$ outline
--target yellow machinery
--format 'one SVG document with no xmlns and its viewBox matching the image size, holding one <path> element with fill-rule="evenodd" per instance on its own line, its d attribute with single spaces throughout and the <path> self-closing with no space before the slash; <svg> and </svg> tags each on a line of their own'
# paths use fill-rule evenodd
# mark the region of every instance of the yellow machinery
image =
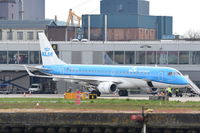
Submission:
<svg viewBox="0 0 200 133">
<path fill-rule="evenodd" d="M 67 26 L 75 26 L 74 22 L 75 20 L 78 21 L 78 25 L 80 28 L 81 17 L 75 14 L 72 10 L 71 8 L 69 11 L 67 22 L 66 21 Z"/>
<path fill-rule="evenodd" d="M 64 95 L 64 99 L 77 99 L 78 94 L 79 95 L 81 96 L 79 96 L 81 100 L 88 99 L 97 99 L 97 95 L 95 94 L 90 94 L 83 92 L 77 94 L 77 92 L 68 92 L 70 93 L 65 93 Z"/>
<path fill-rule="evenodd" d="M 64 96 L 65 99 L 77 99 L 77 95 L 80 95 L 80 99 L 83 99 L 81 100 L 86 99 L 86 93 L 81 93 L 77 94 L 76 92 L 71 92 L 69 93 L 65 93 Z"/>
</svg>

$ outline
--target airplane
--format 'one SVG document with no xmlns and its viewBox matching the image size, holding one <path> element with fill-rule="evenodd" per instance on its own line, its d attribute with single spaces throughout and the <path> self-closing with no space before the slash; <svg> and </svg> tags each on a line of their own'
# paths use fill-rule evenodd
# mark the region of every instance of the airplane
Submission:
<svg viewBox="0 0 200 133">
<path fill-rule="evenodd" d="M 188 87 L 189 83 L 183 75 L 177 70 L 173 68 L 166 67 L 162 67 L 154 66 L 156 67 L 144 66 L 133 66 L 111 65 L 82 65 L 77 64 L 75 65 L 71 64 L 67 64 L 63 61 L 58 58 L 53 49 L 45 34 L 43 33 L 39 33 L 40 48 L 41 52 L 42 62 L 42 66 L 34 67 L 35 69 L 39 70 L 42 74 L 37 75 L 30 71 L 29 68 L 30 66 L 23 65 L 30 76 L 37 77 L 51 78 L 55 81 L 62 80 L 69 82 L 73 81 L 74 83 L 78 83 L 84 85 L 93 86 L 94 88 L 91 93 L 96 94 L 99 96 L 104 93 L 110 94 L 117 93 L 121 96 L 128 96 L 128 92 L 127 89 L 132 89 L 145 88 L 153 92 L 157 91 L 157 88 L 165 88 L 169 87 L 174 88 L 181 88 Z"/>
</svg>

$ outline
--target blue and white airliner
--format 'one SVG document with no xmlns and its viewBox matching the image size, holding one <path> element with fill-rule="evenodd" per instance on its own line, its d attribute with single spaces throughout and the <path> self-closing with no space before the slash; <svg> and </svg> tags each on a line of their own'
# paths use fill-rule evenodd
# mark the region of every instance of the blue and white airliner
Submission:
<svg viewBox="0 0 200 133">
<path fill-rule="evenodd" d="M 51 78 L 56 81 L 59 80 L 71 81 L 82 84 L 95 87 L 92 93 L 96 93 L 99 95 L 102 93 L 117 93 L 121 96 L 125 96 L 128 95 L 127 89 L 147 88 L 150 90 L 154 91 L 158 88 L 165 88 L 169 87 L 174 88 L 183 88 L 189 86 L 189 83 L 185 78 L 178 70 L 169 67 L 165 67 L 133 66 L 109 65 L 75 65 L 67 64 L 58 58 L 53 49 L 50 43 L 44 33 L 39 33 L 40 47 L 43 65 L 35 68 L 44 74 L 38 75 L 34 74 L 29 70 L 29 66 L 25 66 L 26 70 L 30 76 L 40 77 Z"/>
</svg>

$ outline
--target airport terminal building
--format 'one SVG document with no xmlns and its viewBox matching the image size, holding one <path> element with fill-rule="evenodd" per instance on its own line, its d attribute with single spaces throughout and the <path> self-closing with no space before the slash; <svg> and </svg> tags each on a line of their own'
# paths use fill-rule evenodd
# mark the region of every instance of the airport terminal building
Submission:
<svg viewBox="0 0 200 133">
<path fill-rule="evenodd" d="M 69 64 L 92 64 L 115 65 L 131 65 L 138 66 L 136 65 L 149 66 L 164 66 L 171 67 L 175 68 L 179 70 L 184 74 L 188 74 L 193 81 L 198 85 L 200 82 L 200 41 L 170 40 L 162 40 L 160 41 L 140 41 L 118 42 L 74 42 L 68 41 L 50 42 L 54 45 L 54 49 L 60 58 Z M 71 84 L 63 81 L 53 81 L 49 79 L 30 78 L 24 68 L 17 65 L 27 64 L 28 65 L 38 65 L 42 64 L 39 49 L 39 40 L 34 40 L 32 41 L 28 40 L 26 41 L 0 41 L 0 80 L 1 90 L 8 90 L 14 92 L 20 91 L 27 90 L 31 84 L 36 83 L 42 84 L 46 88 L 50 89 L 55 90 L 59 93 L 63 93 Z"/>
</svg>

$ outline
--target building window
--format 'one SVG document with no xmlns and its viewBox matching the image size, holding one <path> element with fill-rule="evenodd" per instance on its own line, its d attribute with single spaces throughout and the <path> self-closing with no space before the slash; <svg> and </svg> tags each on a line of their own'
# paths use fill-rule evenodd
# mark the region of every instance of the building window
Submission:
<svg viewBox="0 0 200 133">
<path fill-rule="evenodd" d="M 111 51 L 106 51 L 108 52 L 104 52 L 104 64 L 113 64 L 114 60 L 113 62 L 113 53 L 115 52 Z"/>
<path fill-rule="evenodd" d="M 18 64 L 19 59 L 18 52 L 19 51 L 8 51 L 8 63 L 11 64 Z"/>
<path fill-rule="evenodd" d="M 148 51 L 146 52 L 147 56 L 147 64 L 156 64 L 156 52 L 154 51 Z"/>
<path fill-rule="evenodd" d="M 168 64 L 178 64 L 178 51 L 169 51 L 168 54 Z"/>
<path fill-rule="evenodd" d="M 17 40 L 23 40 L 23 32 L 17 32 Z"/>
<path fill-rule="evenodd" d="M 27 40 L 33 40 L 34 36 L 33 38 L 33 32 L 27 32 Z"/>
<path fill-rule="evenodd" d="M 179 64 L 189 64 L 189 51 L 180 51 L 179 54 Z"/>
<path fill-rule="evenodd" d="M 20 64 L 28 64 L 28 51 L 19 51 L 18 58 L 19 65 Z"/>
<path fill-rule="evenodd" d="M 0 40 L 2 40 L 2 30 L 0 28 Z"/>
<path fill-rule="evenodd" d="M 158 51 L 157 54 L 157 64 L 167 64 L 168 62 L 168 56 L 167 51 Z"/>
<path fill-rule="evenodd" d="M 200 51 L 191 51 L 190 53 L 191 55 L 191 59 L 190 59 L 192 64 L 200 64 Z"/>
<path fill-rule="evenodd" d="M 114 54 L 114 60 L 116 64 L 124 64 L 124 51 L 115 51 Z"/>
<path fill-rule="evenodd" d="M 39 64 L 40 57 L 39 56 L 39 51 L 30 51 L 29 58 L 30 64 Z"/>
<path fill-rule="evenodd" d="M 0 64 L 7 64 L 7 51 L 0 51 Z"/>
<path fill-rule="evenodd" d="M 125 64 L 135 64 L 135 52 L 133 51 L 125 51 Z"/>
<path fill-rule="evenodd" d="M 13 40 L 13 35 L 12 31 L 8 31 L 10 32 L 7 32 L 7 40 Z"/>
<path fill-rule="evenodd" d="M 136 51 L 136 64 L 145 64 L 145 51 Z"/>
<path fill-rule="evenodd" d="M 39 33 L 43 33 L 44 32 L 40 31 L 36 33 L 36 39 L 39 40 Z"/>
</svg>

